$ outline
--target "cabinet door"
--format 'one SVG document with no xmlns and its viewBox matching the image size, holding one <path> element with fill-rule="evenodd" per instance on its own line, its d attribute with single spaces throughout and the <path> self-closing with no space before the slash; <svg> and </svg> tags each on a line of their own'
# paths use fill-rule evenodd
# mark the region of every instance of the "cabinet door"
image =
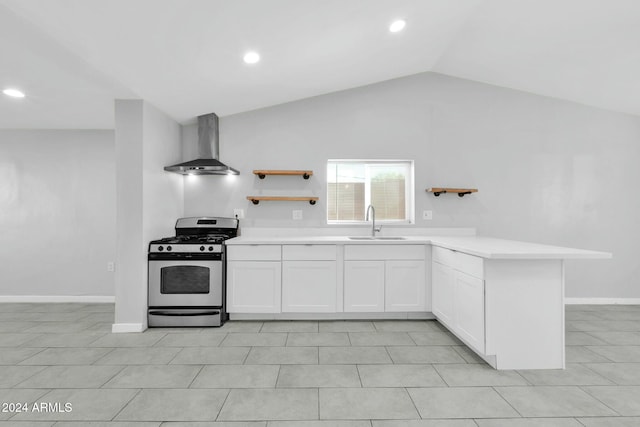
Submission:
<svg viewBox="0 0 640 427">
<path fill-rule="evenodd" d="M 394 260 L 385 262 L 385 311 L 390 312 L 404 312 L 425 311 L 426 307 L 426 297 L 425 262 L 421 260 L 402 261 Z"/>
<path fill-rule="evenodd" d="M 485 353 L 485 316 L 484 293 L 484 282 L 483 280 L 455 270 L 455 277 L 454 300 L 455 307 L 454 322 L 454 330 L 472 347 L 481 353 Z"/>
<path fill-rule="evenodd" d="M 336 312 L 336 290 L 337 286 L 336 267 L 336 261 L 283 261 L 282 268 L 282 312 Z"/>
<path fill-rule="evenodd" d="M 344 261 L 344 312 L 384 312 L 384 295 L 385 265 L 384 261 Z"/>
<path fill-rule="evenodd" d="M 232 313 L 279 313 L 281 297 L 281 263 L 276 261 L 228 261 L 227 266 L 227 312 Z"/>
<path fill-rule="evenodd" d="M 453 327 L 454 301 L 454 271 L 452 267 L 436 262 L 432 262 L 432 306 L 433 314 L 443 323 L 451 328 Z"/>
</svg>

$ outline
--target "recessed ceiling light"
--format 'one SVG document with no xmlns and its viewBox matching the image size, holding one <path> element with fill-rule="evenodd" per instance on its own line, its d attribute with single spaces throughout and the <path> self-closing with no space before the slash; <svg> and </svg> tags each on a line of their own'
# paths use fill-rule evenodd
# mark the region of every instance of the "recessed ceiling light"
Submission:
<svg viewBox="0 0 640 427">
<path fill-rule="evenodd" d="M 244 62 L 248 64 L 254 64 L 260 61 L 260 55 L 256 52 L 252 51 L 246 53 L 243 58 Z"/>
<path fill-rule="evenodd" d="M 25 96 L 25 94 L 19 90 L 15 89 L 12 89 L 8 88 L 9 89 L 4 89 L 3 92 L 5 95 L 16 98 L 24 98 Z"/>
<path fill-rule="evenodd" d="M 389 31 L 394 33 L 402 31 L 405 27 L 406 25 L 406 21 L 401 19 L 395 21 L 390 25 L 389 30 Z"/>
</svg>

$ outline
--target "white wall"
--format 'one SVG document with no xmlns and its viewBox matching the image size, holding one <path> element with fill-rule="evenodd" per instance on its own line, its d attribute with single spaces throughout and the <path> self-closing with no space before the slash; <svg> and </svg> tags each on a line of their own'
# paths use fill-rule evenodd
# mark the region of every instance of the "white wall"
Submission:
<svg viewBox="0 0 640 427">
<path fill-rule="evenodd" d="M 114 296 L 114 277 L 112 272 L 107 272 L 107 262 L 115 260 L 115 169 L 114 132 L 109 130 L 0 130 L 0 237 L 0 296 Z"/>
<path fill-rule="evenodd" d="M 330 158 L 398 158 L 415 160 L 417 226 L 477 226 L 479 234 L 566 246 L 614 252 L 614 260 L 570 262 L 567 267 L 567 297 L 640 297 L 633 280 L 640 272 L 640 264 L 635 260 L 634 245 L 640 233 L 640 201 L 628 186 L 640 179 L 640 118 L 498 87 L 432 73 L 421 74 L 227 117 L 220 118 L 220 160 L 241 171 L 240 177 L 206 176 L 185 178 L 185 215 L 232 215 L 234 208 L 244 208 L 248 216 L 241 226 L 326 226 L 326 161 Z M 298 202 L 263 202 L 255 206 L 246 200 L 246 195 L 317 195 L 321 199 L 315 206 Z M 309 181 L 288 177 L 268 177 L 261 181 L 250 172 L 259 169 L 314 169 L 314 175 Z M 423 190 L 431 186 L 478 187 L 480 192 L 463 198 L 445 194 L 437 198 Z M 184 143 L 194 143 L 194 126 L 183 129 Z M 303 209 L 304 221 L 291 221 L 292 209 Z M 433 221 L 422 221 L 421 211 L 428 209 L 434 212 Z"/>
<path fill-rule="evenodd" d="M 162 168 L 181 159 L 180 126 L 166 115 L 142 100 L 117 100 L 115 106 L 116 127 L 117 191 L 117 263 L 115 288 L 116 312 L 114 331 L 122 332 L 146 329 L 147 285 L 147 250 L 149 241 L 172 234 L 175 220 L 183 215 L 183 183 L 180 175 L 165 173 Z"/>
</svg>

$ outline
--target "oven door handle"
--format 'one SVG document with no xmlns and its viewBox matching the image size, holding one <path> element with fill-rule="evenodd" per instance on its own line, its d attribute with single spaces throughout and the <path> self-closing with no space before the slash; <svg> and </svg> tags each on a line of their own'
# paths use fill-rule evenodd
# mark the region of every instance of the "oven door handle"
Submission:
<svg viewBox="0 0 640 427">
<path fill-rule="evenodd" d="M 220 314 L 220 311 L 187 311 L 189 312 L 171 311 L 153 310 L 148 312 L 150 315 L 165 316 L 195 316 L 212 315 L 216 315 Z"/>
</svg>

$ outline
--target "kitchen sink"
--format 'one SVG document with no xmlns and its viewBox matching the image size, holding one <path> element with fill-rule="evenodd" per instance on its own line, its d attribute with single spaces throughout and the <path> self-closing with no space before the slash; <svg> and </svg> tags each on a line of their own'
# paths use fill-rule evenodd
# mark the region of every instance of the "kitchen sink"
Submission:
<svg viewBox="0 0 640 427">
<path fill-rule="evenodd" d="M 407 239 L 405 237 L 395 236 L 378 236 L 374 237 L 370 236 L 349 236 L 348 238 L 352 240 L 403 240 Z"/>
</svg>

